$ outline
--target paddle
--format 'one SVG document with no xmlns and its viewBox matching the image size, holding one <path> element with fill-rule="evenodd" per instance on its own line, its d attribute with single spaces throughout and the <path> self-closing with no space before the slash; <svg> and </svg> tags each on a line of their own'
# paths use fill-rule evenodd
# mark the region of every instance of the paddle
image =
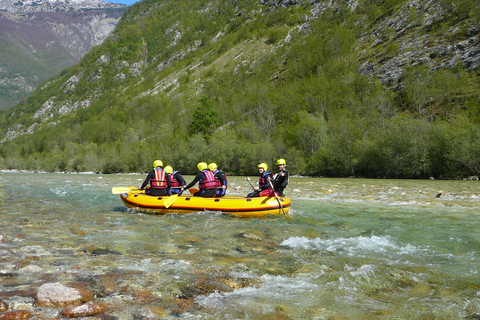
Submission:
<svg viewBox="0 0 480 320">
<path fill-rule="evenodd" d="M 255 189 L 251 182 L 250 183 L 250 178 L 248 177 L 244 178 L 248 181 L 251 186 L 254 191 Z"/>
<path fill-rule="evenodd" d="M 127 193 L 134 190 L 140 190 L 138 189 L 127 187 L 113 187 L 112 190 L 112 194 L 120 194 Z"/>
<path fill-rule="evenodd" d="M 191 194 L 193 195 L 195 193 L 199 191 L 200 190 L 195 188 L 192 188 L 188 189 Z"/>
<path fill-rule="evenodd" d="M 181 195 L 183 191 L 179 192 L 181 193 L 175 194 L 169 197 L 165 200 L 164 199 L 163 205 L 164 203 L 165 208 L 169 208 L 177 199 L 179 195 Z"/>
<path fill-rule="evenodd" d="M 269 183 L 275 197 L 278 203 L 281 208 L 284 215 L 285 217 L 286 215 L 286 214 L 282 205 L 279 198 L 278 197 L 275 191 L 272 183 L 271 180 L 268 180 Z"/>
</svg>

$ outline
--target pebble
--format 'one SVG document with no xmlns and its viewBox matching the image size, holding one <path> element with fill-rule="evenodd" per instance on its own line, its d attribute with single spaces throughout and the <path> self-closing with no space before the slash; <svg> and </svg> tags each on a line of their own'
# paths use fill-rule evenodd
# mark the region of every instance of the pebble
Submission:
<svg viewBox="0 0 480 320">
<path fill-rule="evenodd" d="M 75 305 L 69 306 L 65 308 L 61 311 L 61 315 L 65 317 L 71 318 L 76 317 L 86 317 L 98 314 L 104 312 L 106 309 L 106 305 L 99 303 L 90 301 L 90 302 L 85 303 L 80 305 Z"/>
<path fill-rule="evenodd" d="M 4 312 L 4 311 L 8 310 L 9 306 L 6 303 L 1 300 L 0 301 L 0 312 Z"/>
<path fill-rule="evenodd" d="M 44 307 L 62 307 L 66 306 L 85 302 L 91 300 L 93 297 L 93 293 L 91 289 L 74 286 L 70 286 L 60 283 L 47 283 L 40 286 L 35 297 L 35 301 L 37 306 Z"/>
<path fill-rule="evenodd" d="M 18 310 L 14 311 L 11 311 L 0 314 L 0 320 L 17 320 L 28 319 L 30 316 L 31 315 L 29 311 L 27 310 Z"/>
</svg>

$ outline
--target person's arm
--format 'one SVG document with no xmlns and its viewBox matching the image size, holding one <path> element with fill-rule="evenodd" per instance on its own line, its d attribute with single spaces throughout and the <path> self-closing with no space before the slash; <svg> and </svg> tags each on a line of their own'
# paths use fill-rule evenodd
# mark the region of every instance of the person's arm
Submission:
<svg viewBox="0 0 480 320">
<path fill-rule="evenodd" d="M 280 186 L 283 188 L 286 188 L 289 182 L 289 172 L 287 170 L 283 170 L 282 173 L 284 173 L 283 180 L 283 181 Z"/>
<path fill-rule="evenodd" d="M 219 172 L 219 179 L 222 183 L 223 187 L 224 185 L 226 189 L 227 187 L 227 179 L 225 173 L 221 172 Z"/>
<path fill-rule="evenodd" d="M 262 185 L 259 185 L 259 189 L 264 190 L 270 188 L 270 185 L 269 180 L 272 180 L 272 175 L 270 174 L 266 174 L 264 178 L 265 178 L 266 183 Z"/>
<path fill-rule="evenodd" d="M 288 185 L 288 181 L 289 175 L 288 171 L 284 170 L 280 171 L 275 177 L 273 181 L 273 184 L 276 189 L 278 188 L 282 188 L 283 189 Z"/>
<path fill-rule="evenodd" d="M 200 179 L 205 175 L 202 172 L 198 173 L 192 182 L 182 189 L 189 189 L 195 185 L 196 183 L 200 181 Z"/>
<path fill-rule="evenodd" d="M 175 180 L 179 182 L 184 186 L 186 186 L 186 182 L 182 175 L 178 172 L 176 172 L 174 176 Z"/>
<path fill-rule="evenodd" d="M 170 189 L 171 187 L 171 182 L 167 173 L 165 171 L 164 173 L 167 185 L 167 189 Z"/>
<path fill-rule="evenodd" d="M 150 171 L 147 176 L 142 185 L 140 189 L 143 190 L 148 184 L 152 178 L 153 174 L 154 175 L 153 171 Z"/>
</svg>

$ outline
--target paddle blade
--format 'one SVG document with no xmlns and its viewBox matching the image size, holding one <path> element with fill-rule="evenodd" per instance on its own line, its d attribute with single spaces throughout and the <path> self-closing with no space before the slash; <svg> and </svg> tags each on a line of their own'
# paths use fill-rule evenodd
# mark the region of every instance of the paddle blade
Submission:
<svg viewBox="0 0 480 320">
<path fill-rule="evenodd" d="M 199 191 L 200 190 L 195 188 L 192 188 L 188 189 L 191 194 L 193 195 L 195 193 Z"/>
<path fill-rule="evenodd" d="M 164 200 L 163 205 L 164 203 L 165 208 L 169 208 L 177 199 L 179 194 L 174 194 L 176 195 L 173 195 Z"/>
<path fill-rule="evenodd" d="M 137 189 L 126 187 L 113 187 L 112 190 L 112 194 L 121 194 L 129 192 L 132 190 L 139 190 Z"/>
</svg>

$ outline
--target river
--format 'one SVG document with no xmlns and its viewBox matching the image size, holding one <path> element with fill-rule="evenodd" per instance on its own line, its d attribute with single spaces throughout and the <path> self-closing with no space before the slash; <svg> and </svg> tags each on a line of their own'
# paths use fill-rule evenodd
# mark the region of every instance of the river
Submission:
<svg viewBox="0 0 480 320">
<path fill-rule="evenodd" d="M 0 175 L 4 196 L 1 208 L 0 249 L 0 298 L 14 309 L 30 309 L 33 319 L 58 318 L 59 309 L 35 307 L 33 293 L 45 282 L 87 283 L 95 293 L 95 301 L 107 304 L 107 314 L 102 319 L 403 319 L 480 319 L 480 210 L 480 184 L 476 181 L 397 180 L 292 178 L 286 192 L 293 202 L 289 217 L 271 216 L 260 219 L 243 219 L 215 212 L 205 212 L 182 215 L 151 215 L 125 208 L 118 195 L 111 194 L 111 187 L 140 186 L 145 175 L 126 175 L 19 173 L 5 172 Z M 229 177 L 229 195 L 246 195 L 251 189 L 244 177 Z"/>
</svg>

